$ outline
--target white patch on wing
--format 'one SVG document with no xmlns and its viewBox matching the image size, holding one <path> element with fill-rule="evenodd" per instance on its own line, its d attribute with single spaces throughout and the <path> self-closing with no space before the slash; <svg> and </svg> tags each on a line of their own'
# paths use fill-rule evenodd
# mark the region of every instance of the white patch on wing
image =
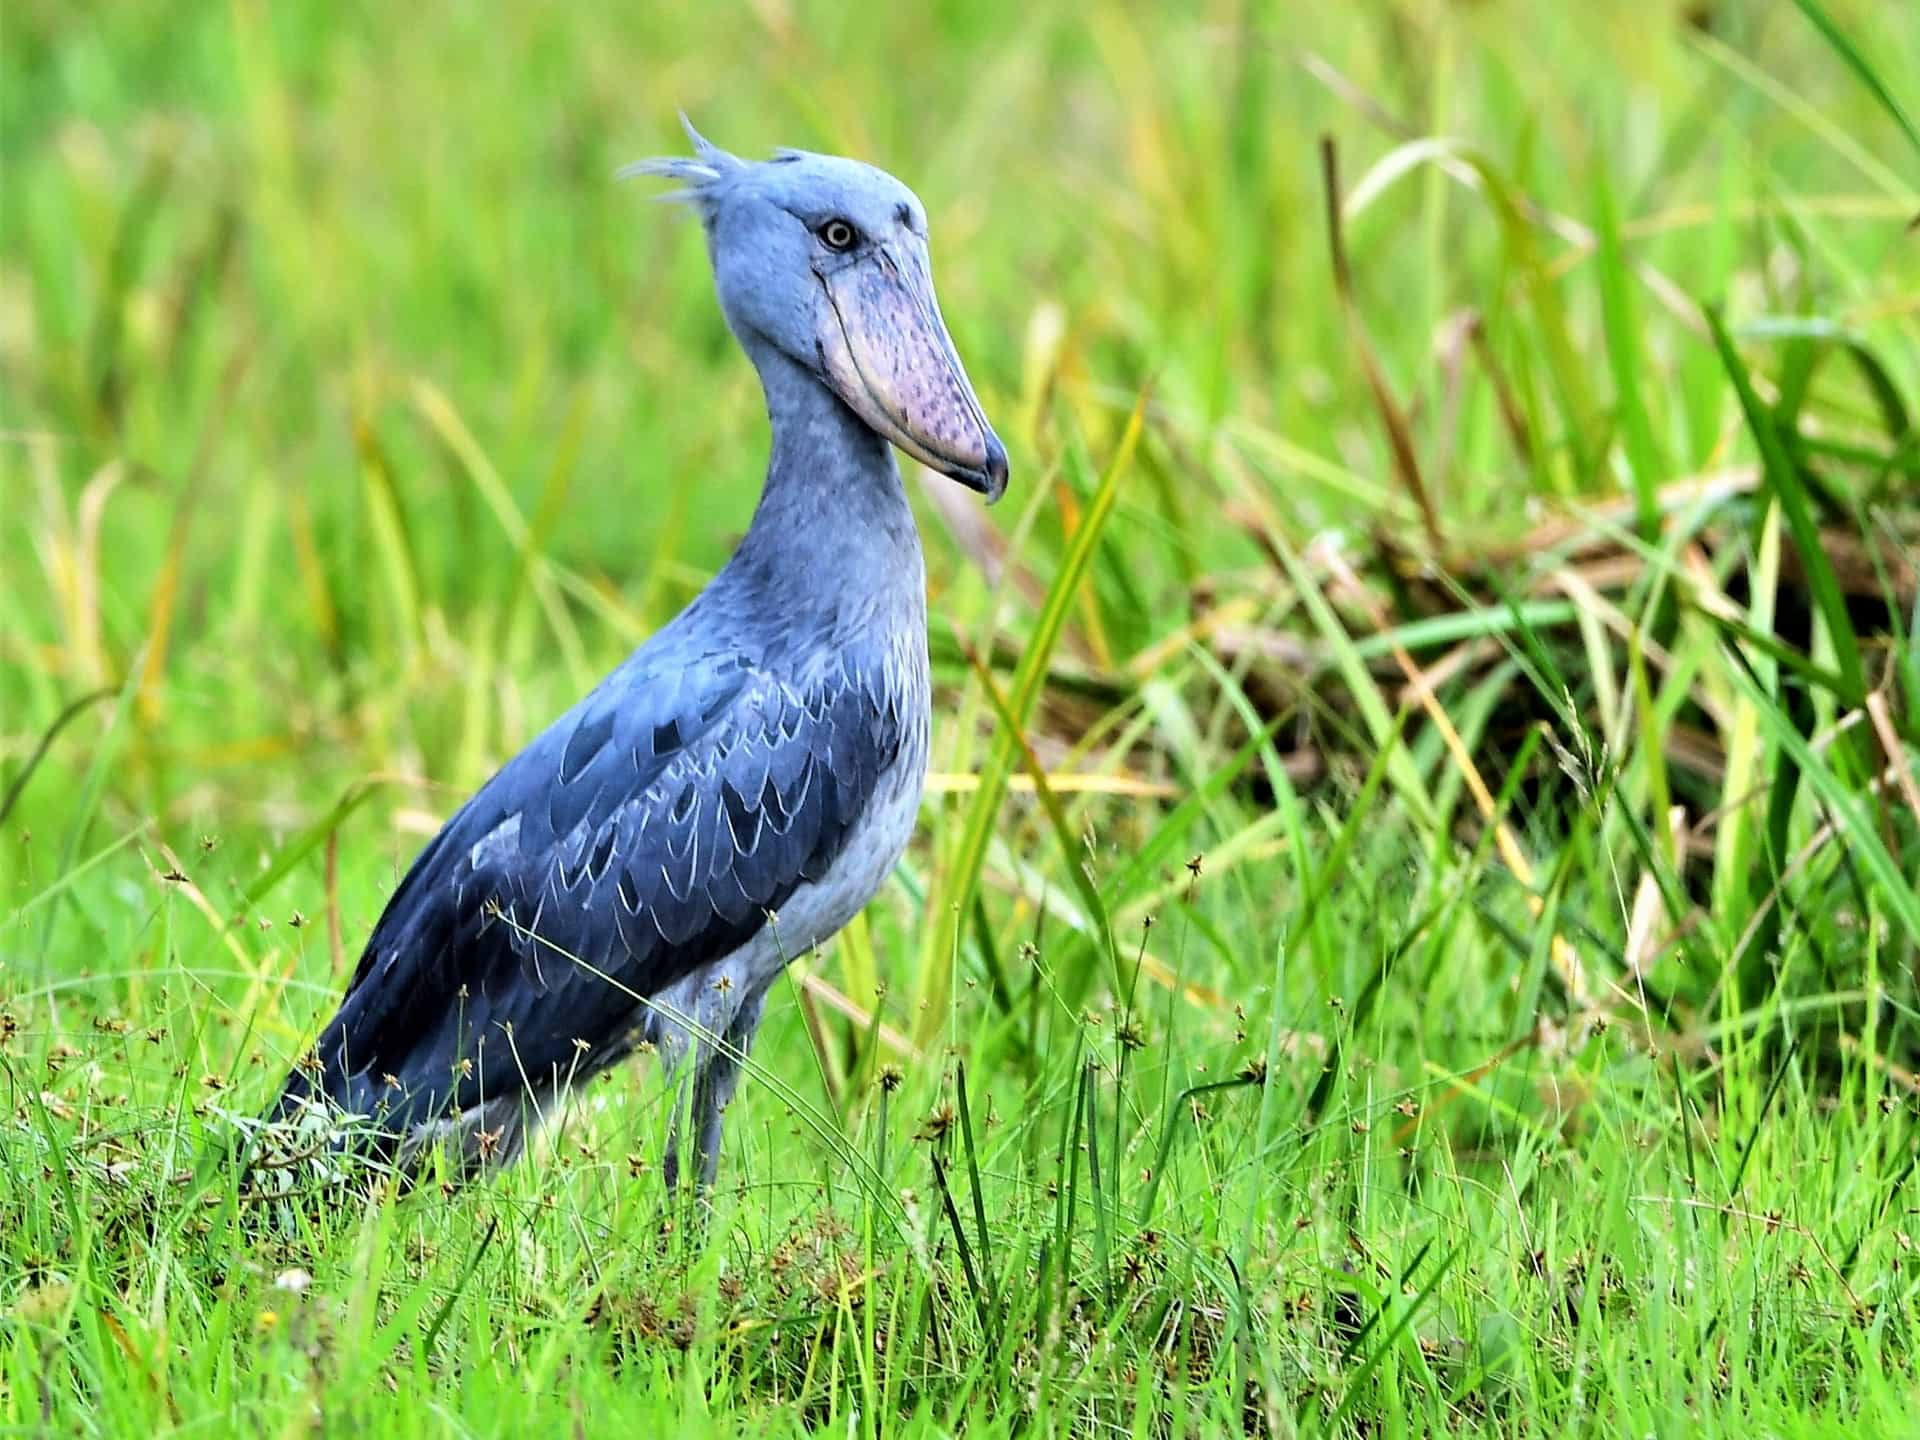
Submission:
<svg viewBox="0 0 1920 1440">
<path fill-rule="evenodd" d="M 469 859 L 471 868 L 477 871 L 490 864 L 508 865 L 515 857 L 522 817 L 516 811 L 471 846 Z"/>
</svg>

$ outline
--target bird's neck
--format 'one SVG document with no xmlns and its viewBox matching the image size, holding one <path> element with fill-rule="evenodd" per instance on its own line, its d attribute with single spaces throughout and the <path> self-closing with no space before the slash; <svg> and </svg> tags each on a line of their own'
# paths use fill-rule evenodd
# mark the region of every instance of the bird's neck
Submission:
<svg viewBox="0 0 1920 1440">
<path fill-rule="evenodd" d="M 761 378 L 772 428 L 772 446 L 763 494 L 734 563 L 762 584 L 797 586 L 803 598 L 833 603 L 845 591 L 911 591 L 915 605 L 923 603 L 924 573 L 918 537 L 902 482 L 889 445 L 865 425 L 814 374 L 766 345 L 749 348 Z"/>
</svg>

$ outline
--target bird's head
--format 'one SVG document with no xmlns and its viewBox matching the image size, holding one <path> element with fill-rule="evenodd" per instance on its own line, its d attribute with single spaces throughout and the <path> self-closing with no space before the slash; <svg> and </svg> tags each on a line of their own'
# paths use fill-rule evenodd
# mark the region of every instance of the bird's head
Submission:
<svg viewBox="0 0 1920 1440">
<path fill-rule="evenodd" d="M 872 166 L 841 158 L 783 149 L 764 163 L 745 162 L 704 140 L 682 116 L 695 153 L 692 157 L 645 160 L 623 168 L 621 175 L 660 175 L 683 182 L 671 197 L 694 205 L 702 218 L 723 312 L 745 344 L 768 343 L 816 374 L 872 430 L 926 465 L 996 501 L 1007 485 L 1007 454 L 987 421 L 941 317 L 931 278 L 925 210 L 905 185 Z"/>
</svg>

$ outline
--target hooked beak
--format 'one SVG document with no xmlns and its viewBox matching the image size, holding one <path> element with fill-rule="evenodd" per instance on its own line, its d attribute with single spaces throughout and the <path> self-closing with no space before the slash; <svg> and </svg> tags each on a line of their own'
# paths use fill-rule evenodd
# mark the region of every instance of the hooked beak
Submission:
<svg viewBox="0 0 1920 1440">
<path fill-rule="evenodd" d="M 983 494 L 990 505 L 1004 492 L 1008 476 L 1007 453 L 985 418 L 941 317 L 925 257 L 886 243 L 819 274 L 833 315 L 818 343 L 827 378 L 841 399 L 876 432 L 929 467 Z"/>
</svg>

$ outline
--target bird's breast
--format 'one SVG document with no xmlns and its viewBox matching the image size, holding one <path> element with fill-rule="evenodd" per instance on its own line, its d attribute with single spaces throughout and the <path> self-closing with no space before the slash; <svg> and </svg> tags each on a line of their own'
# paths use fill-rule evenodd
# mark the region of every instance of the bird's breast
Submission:
<svg viewBox="0 0 1920 1440">
<path fill-rule="evenodd" d="M 883 886 L 908 845 L 917 821 L 929 760 L 930 692 L 924 633 L 904 635 L 892 656 L 897 667 L 887 685 L 904 727 L 899 753 L 878 778 L 872 798 L 851 826 L 846 843 L 823 875 L 797 889 L 777 911 L 775 923 L 757 937 L 750 980 L 771 978 L 787 961 L 825 942 L 857 915 Z"/>
</svg>

